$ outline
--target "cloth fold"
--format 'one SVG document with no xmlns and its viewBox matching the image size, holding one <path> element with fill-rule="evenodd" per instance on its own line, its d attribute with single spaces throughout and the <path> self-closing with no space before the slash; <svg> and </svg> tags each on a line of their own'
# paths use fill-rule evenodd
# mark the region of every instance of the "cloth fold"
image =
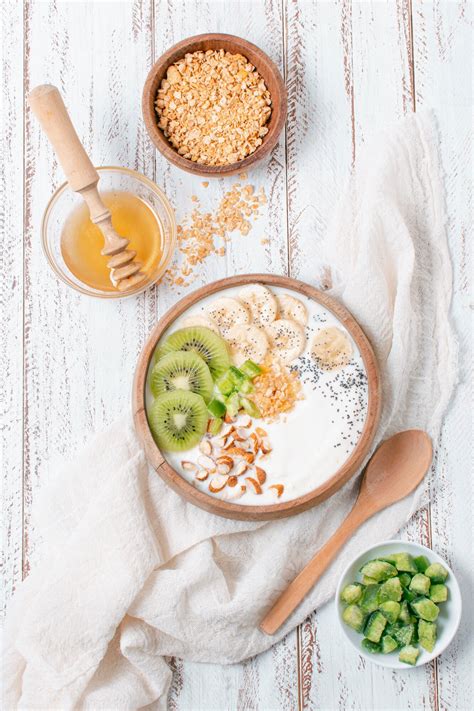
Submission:
<svg viewBox="0 0 474 711">
<path fill-rule="evenodd" d="M 354 502 L 359 483 L 359 476 L 318 507 L 286 520 L 259 523 L 230 521 L 207 513 L 182 500 L 148 467 L 130 419 L 123 419 L 95 439 L 73 462 L 57 467 L 50 483 L 39 494 L 34 515 L 43 540 L 41 560 L 15 595 L 7 618 L 3 663 L 3 708 L 92 709 L 164 708 L 172 674 L 164 658 L 169 655 L 196 661 L 232 663 L 261 652 L 283 636 L 332 595 L 343 566 L 361 549 L 393 535 L 420 504 L 422 490 L 377 515 L 363 526 L 276 636 L 269 637 L 258 631 L 258 623 L 273 601 L 344 519 Z M 450 326 L 451 270 L 445 228 L 441 172 L 438 160 L 436 128 L 431 112 L 413 115 L 383 133 L 361 156 L 322 251 L 321 265 L 332 268 L 333 292 L 352 311 L 372 341 L 380 363 L 383 385 L 383 412 L 376 441 L 408 427 L 425 428 L 435 441 L 456 379 L 456 346 Z"/>
</svg>

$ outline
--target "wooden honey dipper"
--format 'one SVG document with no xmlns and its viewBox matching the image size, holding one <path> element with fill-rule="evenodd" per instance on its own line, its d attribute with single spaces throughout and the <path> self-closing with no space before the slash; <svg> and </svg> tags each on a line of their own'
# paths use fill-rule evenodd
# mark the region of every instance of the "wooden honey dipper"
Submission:
<svg viewBox="0 0 474 711">
<path fill-rule="evenodd" d="M 112 225 L 111 214 L 101 198 L 97 187 L 99 176 L 78 137 L 58 89 L 52 85 L 46 84 L 38 86 L 31 91 L 28 97 L 29 104 L 53 146 L 71 189 L 81 195 L 89 209 L 91 221 L 99 226 L 104 238 L 104 246 L 100 254 L 111 257 L 106 265 L 111 271 L 110 276 L 112 284 L 120 291 L 127 291 L 147 277 L 141 270 L 141 262 L 135 261 L 136 251 L 126 249 L 130 241 L 118 235 Z"/>
</svg>

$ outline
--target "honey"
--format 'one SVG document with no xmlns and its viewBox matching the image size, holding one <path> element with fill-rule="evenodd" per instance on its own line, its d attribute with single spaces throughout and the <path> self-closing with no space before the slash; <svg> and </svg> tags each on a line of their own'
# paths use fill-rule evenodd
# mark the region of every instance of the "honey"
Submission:
<svg viewBox="0 0 474 711">
<path fill-rule="evenodd" d="M 142 264 L 141 270 L 151 278 L 156 271 L 162 257 L 164 246 L 164 234 L 162 225 L 157 215 L 142 199 L 131 193 L 122 191 L 101 192 L 102 200 L 111 212 L 113 226 L 118 234 L 130 240 L 128 248 L 137 252 L 136 260 Z M 110 279 L 110 271 L 107 266 L 108 257 L 101 255 L 101 251 L 104 245 L 103 235 L 99 228 L 91 222 L 88 209 L 85 204 L 80 204 L 66 219 L 61 236 L 61 251 L 66 266 L 75 277 L 92 288 L 102 291 L 116 291 Z"/>
</svg>

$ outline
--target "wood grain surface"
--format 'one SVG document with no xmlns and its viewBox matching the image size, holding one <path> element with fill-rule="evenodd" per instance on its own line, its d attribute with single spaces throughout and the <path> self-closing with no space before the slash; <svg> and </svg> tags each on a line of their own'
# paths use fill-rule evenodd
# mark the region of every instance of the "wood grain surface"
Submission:
<svg viewBox="0 0 474 711">
<path fill-rule="evenodd" d="M 453 317 L 460 345 L 460 382 L 444 424 L 433 467 L 431 503 L 402 531 L 402 537 L 434 547 L 454 568 L 466 600 L 473 597 L 472 538 L 468 539 L 472 512 L 469 350 L 471 341 L 472 273 L 470 220 L 472 215 L 470 122 L 471 92 L 472 4 L 466 0 L 131 0 L 108 2 L 6 1 L 2 3 L 2 157 L 8 169 L 2 171 L 1 328 L 2 544 L 3 606 L 35 562 L 38 537 L 32 522 L 32 504 L 54 458 L 72 454 L 86 440 L 129 408 L 133 370 L 143 344 L 157 319 L 187 291 L 163 286 L 124 302 L 106 303 L 80 296 L 55 279 L 40 249 L 40 221 L 47 199 L 64 179 L 45 137 L 25 107 L 25 96 L 35 84 L 51 82 L 61 89 L 79 135 L 96 165 L 119 164 L 139 170 L 162 186 L 177 210 L 179 220 L 194 207 L 190 196 L 198 195 L 204 209 L 213 209 L 235 178 L 218 179 L 206 190 L 198 178 L 179 171 L 158 154 L 147 137 L 140 110 L 142 86 L 153 61 L 179 39 L 207 31 L 235 33 L 259 45 L 280 68 L 288 88 L 288 119 L 284 133 L 268 159 L 252 171 L 250 178 L 257 190 L 263 185 L 269 199 L 268 210 L 246 237 L 234 237 L 224 258 L 208 259 L 191 289 L 225 276 L 257 271 L 287 274 L 321 288 L 329 278 L 322 270 L 318 250 L 343 184 L 362 147 L 374 131 L 424 106 L 436 109 L 446 181 L 449 239 L 454 269 Z M 168 706 L 176 711 L 335 709 L 424 709 L 461 711 L 472 707 L 472 607 L 467 606 L 456 641 L 437 661 L 401 674 L 368 664 L 335 633 L 333 605 L 325 605 L 271 650 L 243 664 L 221 667 L 170 660 L 175 673 Z"/>
</svg>

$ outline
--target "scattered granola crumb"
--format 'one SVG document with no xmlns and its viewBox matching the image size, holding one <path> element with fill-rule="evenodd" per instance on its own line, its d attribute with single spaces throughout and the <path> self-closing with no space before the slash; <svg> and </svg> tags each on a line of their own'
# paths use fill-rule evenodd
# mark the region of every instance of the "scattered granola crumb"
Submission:
<svg viewBox="0 0 474 711">
<path fill-rule="evenodd" d="M 209 182 L 207 181 L 203 181 L 202 184 L 203 187 L 206 188 L 209 186 Z"/>
<path fill-rule="evenodd" d="M 179 154 L 192 161 L 207 165 L 227 165 L 241 160 L 252 153 L 262 144 L 264 136 L 268 133 L 267 123 L 271 114 L 271 96 L 264 81 L 256 69 L 244 56 L 220 49 L 189 53 L 168 68 L 166 77 L 161 83 L 155 103 L 159 127 Z"/>
<path fill-rule="evenodd" d="M 194 269 L 213 254 L 223 257 L 226 253 L 226 243 L 230 241 L 230 233 L 235 231 L 244 236 L 248 235 L 253 226 L 249 218 L 258 218 L 260 206 L 267 201 L 263 187 L 259 190 L 259 196 L 255 204 L 255 194 L 254 187 L 236 182 L 224 195 L 214 213 L 204 212 L 197 207 L 192 210 L 177 227 L 177 245 L 178 251 L 177 258 L 167 272 L 166 277 L 169 282 L 179 286 L 188 286 L 194 279 Z M 194 195 L 190 198 L 194 202 L 198 202 L 198 197 Z M 187 281 L 182 277 L 190 277 Z"/>
<path fill-rule="evenodd" d="M 262 367 L 263 373 L 253 380 L 254 390 L 252 394 L 252 398 L 266 420 L 271 421 L 277 420 L 281 414 L 288 412 L 293 409 L 297 401 L 304 398 L 302 387 L 297 370 L 291 370 L 276 358 L 267 357 Z"/>
<path fill-rule="evenodd" d="M 269 244 L 270 240 L 266 237 L 265 237 L 260 240 L 261 245 L 265 245 Z"/>
</svg>

